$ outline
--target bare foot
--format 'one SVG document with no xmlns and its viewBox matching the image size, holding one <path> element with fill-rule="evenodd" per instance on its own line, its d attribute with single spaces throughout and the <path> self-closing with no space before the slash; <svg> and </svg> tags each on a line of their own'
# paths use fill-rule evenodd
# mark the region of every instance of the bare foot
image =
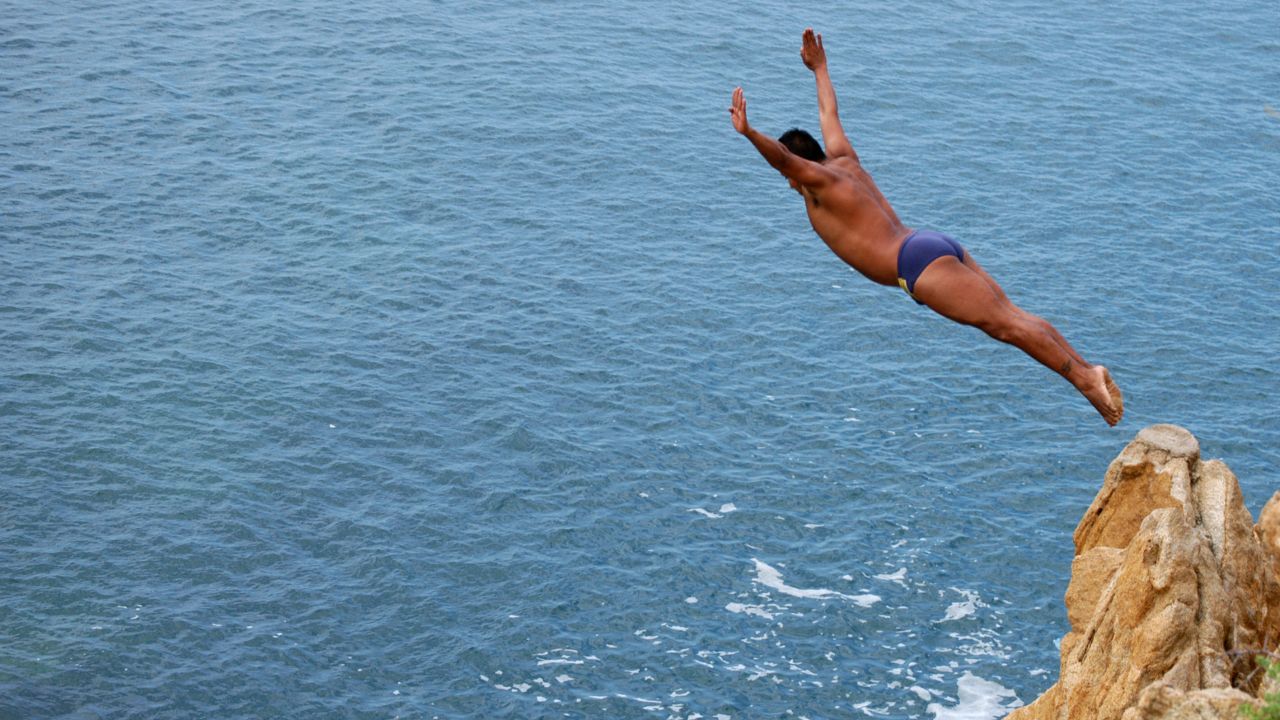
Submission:
<svg viewBox="0 0 1280 720">
<path fill-rule="evenodd" d="M 1122 394 L 1106 367 L 1099 365 L 1095 365 L 1087 371 L 1089 375 L 1088 385 L 1080 390 L 1110 426 L 1116 425 L 1122 418 L 1124 409 Z"/>
<path fill-rule="evenodd" d="M 1117 416 L 1116 421 L 1118 422 L 1122 419 L 1124 412 L 1124 408 L 1123 395 L 1120 389 L 1111 376 L 1108 370 L 1104 366 L 1103 370 L 1107 389 L 1113 405 L 1117 412 Z"/>
</svg>

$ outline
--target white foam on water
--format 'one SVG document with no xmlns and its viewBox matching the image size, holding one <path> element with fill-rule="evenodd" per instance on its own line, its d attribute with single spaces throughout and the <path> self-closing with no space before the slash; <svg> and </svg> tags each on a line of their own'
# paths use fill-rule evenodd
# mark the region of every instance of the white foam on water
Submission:
<svg viewBox="0 0 1280 720">
<path fill-rule="evenodd" d="M 927 706 L 927 711 L 934 714 L 934 720 L 994 720 L 1003 716 L 1013 709 L 1019 707 L 1023 704 L 1017 697 L 1014 691 L 995 682 L 986 680 L 966 671 L 958 680 L 958 701 L 956 706 L 948 708 L 934 702 Z"/>
<path fill-rule="evenodd" d="M 872 594 L 850 595 L 827 589 L 803 589 L 787 585 L 783 580 L 780 571 L 757 559 L 753 558 L 756 570 L 755 582 L 782 593 L 790 596 L 809 599 L 830 599 L 837 598 L 849 600 L 862 607 L 869 607 L 880 601 L 880 597 Z"/>
<path fill-rule="evenodd" d="M 977 662 L 978 657 L 991 657 L 1008 660 L 1011 656 L 1011 649 L 1003 642 L 999 632 L 989 628 L 982 628 L 971 634 L 952 633 L 948 636 L 961 643 L 956 649 L 956 653 L 967 656 L 966 661 L 971 664 Z"/>
<path fill-rule="evenodd" d="M 884 574 L 874 575 L 875 579 L 896 582 L 905 585 L 905 580 L 907 569 L 904 567 L 891 574 Z"/>
<path fill-rule="evenodd" d="M 688 508 L 688 512 L 694 512 L 710 519 L 720 519 L 725 515 L 737 511 L 736 505 L 732 503 L 724 503 L 719 507 L 718 512 L 711 511 L 701 508 L 696 507 L 692 508 Z"/>
<path fill-rule="evenodd" d="M 774 615 L 766 610 L 762 606 L 754 605 L 746 605 L 742 603 L 733 602 L 726 605 L 726 610 L 734 613 L 752 615 L 771 620 L 774 619 Z"/>
<path fill-rule="evenodd" d="M 631 700 L 646 706 L 662 706 L 662 701 L 658 700 L 648 699 L 636 696 L 631 696 L 620 693 L 615 693 L 613 697 L 624 699 Z"/>
<path fill-rule="evenodd" d="M 940 621 L 944 622 L 958 620 L 974 614 L 979 606 L 978 595 L 974 592 L 953 587 L 952 590 L 966 596 L 966 601 L 953 603 L 947 608 L 944 618 Z"/>
</svg>

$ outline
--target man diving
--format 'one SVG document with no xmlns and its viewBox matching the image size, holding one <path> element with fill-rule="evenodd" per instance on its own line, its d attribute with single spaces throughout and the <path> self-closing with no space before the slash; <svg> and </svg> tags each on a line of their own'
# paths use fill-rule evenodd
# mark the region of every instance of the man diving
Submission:
<svg viewBox="0 0 1280 720">
<path fill-rule="evenodd" d="M 996 281 L 953 239 L 937 231 L 908 228 L 903 224 L 860 162 L 841 126 L 834 89 L 829 76 L 822 37 L 809 28 L 802 35 L 801 61 L 815 74 L 821 131 L 827 151 L 807 132 L 794 128 L 775 140 L 756 131 L 748 122 L 742 87 L 734 89 L 730 111 L 734 128 L 752 142 L 761 155 L 803 196 L 812 227 L 836 255 L 872 281 L 885 285 L 899 285 L 917 302 L 954 321 L 978 328 L 997 340 L 1014 345 L 1070 382 L 1113 427 L 1123 416 L 1123 396 L 1105 366 L 1088 364 L 1050 323 L 1013 305 Z"/>
</svg>

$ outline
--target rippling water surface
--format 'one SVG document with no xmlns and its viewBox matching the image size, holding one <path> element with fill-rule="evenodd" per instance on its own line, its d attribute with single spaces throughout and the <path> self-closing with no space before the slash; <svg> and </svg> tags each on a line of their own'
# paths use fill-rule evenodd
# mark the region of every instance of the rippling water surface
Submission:
<svg viewBox="0 0 1280 720">
<path fill-rule="evenodd" d="M 0 43 L 0 718 L 490 717 L 494 718 L 997 718 L 1054 682 L 1073 530 L 1114 454 L 1146 423 L 1179 422 L 1236 471 L 1254 513 L 1280 484 L 1280 277 L 1280 7 L 1266 2 L 956 2 L 801 9 L 790 3 L 269 2 L 119 2 L 2 3 Z M 799 199 L 728 125 L 729 91 L 744 84 L 753 123 L 770 132 L 817 124 L 812 79 L 797 57 L 804 26 L 823 31 L 848 134 L 906 223 L 954 233 L 1025 308 L 1050 318 L 1090 359 L 1110 365 L 1128 394 L 1127 420 L 1111 431 L 1070 387 L 1019 353 L 948 322 L 845 268 L 809 231 Z"/>
</svg>

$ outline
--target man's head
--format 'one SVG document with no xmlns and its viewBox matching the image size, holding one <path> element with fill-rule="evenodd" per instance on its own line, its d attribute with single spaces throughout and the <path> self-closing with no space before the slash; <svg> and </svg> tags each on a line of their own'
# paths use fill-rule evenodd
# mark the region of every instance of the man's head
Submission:
<svg viewBox="0 0 1280 720">
<path fill-rule="evenodd" d="M 778 139 L 787 149 L 797 156 L 819 163 L 825 162 L 826 155 L 818 141 L 806 131 L 798 128 L 793 128 L 782 134 Z"/>
</svg>

